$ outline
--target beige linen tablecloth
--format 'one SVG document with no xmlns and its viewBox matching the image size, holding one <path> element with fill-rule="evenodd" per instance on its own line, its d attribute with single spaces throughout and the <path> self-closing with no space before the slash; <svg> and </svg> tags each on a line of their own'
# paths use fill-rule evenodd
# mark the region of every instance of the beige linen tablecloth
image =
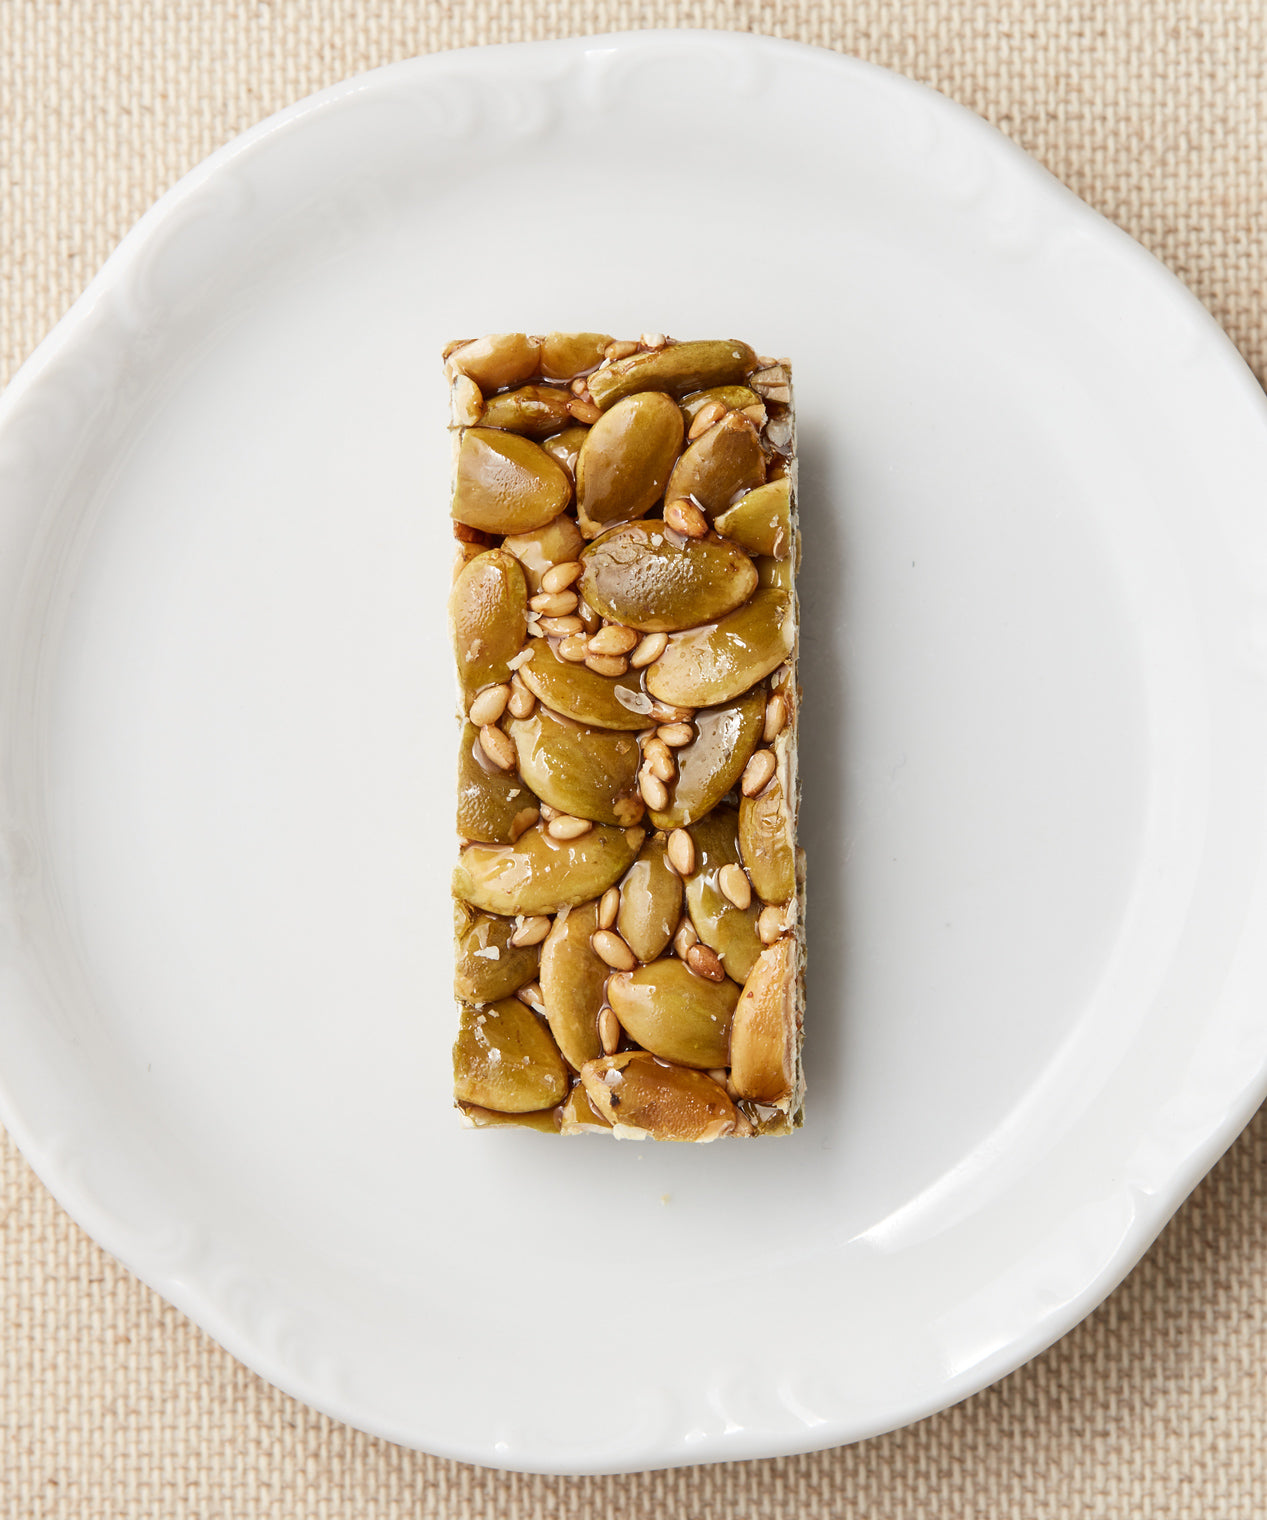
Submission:
<svg viewBox="0 0 1267 1520">
<path fill-rule="evenodd" d="M 263 1384 L 103 1254 L 61 1213 L 7 1141 L 0 1153 L 0 1287 L 3 1297 L 0 1391 L 0 1515 L 88 1520 L 125 1517 L 537 1517 L 681 1520 L 814 1520 L 857 1515 L 872 1520 L 1132 1516 L 1262 1520 L 1267 1507 L 1267 1111 L 1199 1188 L 1138 1269 L 1095 1315 L 1034 1363 L 961 1406 L 887 1438 L 807 1457 L 616 1478 L 554 1479 L 491 1473 L 405 1451 L 331 1422 Z M 1267 357 L 1267 0 L 858 0 L 854 3 L 495 0 L 307 0 L 0 0 L 0 380 L 9 378 L 152 199 L 219 144 L 278 108 L 351 73 L 431 49 L 640 27 L 685 25 L 760 31 L 854 53 L 928 82 L 987 117 L 1169 264 L 1218 317 L 1262 379 Z"/>
</svg>

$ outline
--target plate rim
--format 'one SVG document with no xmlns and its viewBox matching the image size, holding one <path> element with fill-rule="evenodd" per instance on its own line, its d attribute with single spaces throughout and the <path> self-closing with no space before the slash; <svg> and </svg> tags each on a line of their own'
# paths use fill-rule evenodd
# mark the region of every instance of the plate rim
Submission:
<svg viewBox="0 0 1267 1520">
<path fill-rule="evenodd" d="M 1220 1123 L 1188 1144 L 1166 1190 L 1133 1196 L 1130 1222 L 1118 1251 L 1037 1330 L 1007 1343 L 923 1399 L 907 1399 L 901 1418 L 856 1419 L 846 1432 L 833 1421 L 763 1440 L 744 1450 L 684 1449 L 679 1442 L 651 1465 L 605 1460 L 562 1468 L 549 1459 L 533 1463 L 522 1450 L 501 1458 L 491 1444 L 420 1441 L 418 1435 L 357 1411 L 355 1398 L 339 1399 L 311 1388 L 247 1330 L 232 1322 L 198 1285 L 134 1258 L 123 1224 L 60 1167 L 57 1155 L 10 1085 L 7 1065 L 0 1058 L 0 1121 L 44 1186 L 93 1241 L 252 1371 L 290 1396 L 346 1424 L 412 1449 L 493 1468 L 542 1473 L 611 1473 L 806 1453 L 869 1438 L 919 1421 L 981 1391 L 1042 1353 L 1094 1311 L 1129 1274 L 1194 1189 L 1238 1137 L 1267 1096 L 1267 1054 L 1226 1105 Z M 1162 261 L 1069 189 L 1025 150 L 975 112 L 934 88 L 881 65 L 825 48 L 760 34 L 693 28 L 658 28 L 451 49 L 404 59 L 361 72 L 296 101 L 233 137 L 171 184 L 124 235 L 78 297 L 0 391 L 0 445 L 25 407 L 72 356 L 99 308 L 184 205 L 225 168 L 311 118 L 336 110 L 346 101 L 401 82 L 419 91 L 444 77 L 451 61 L 532 54 L 562 56 L 596 49 L 729 50 L 758 58 L 775 53 L 851 77 L 879 80 L 897 96 L 921 101 L 957 128 L 990 135 L 992 146 L 1039 195 L 1117 246 L 1142 274 L 1163 275 L 1168 298 L 1220 353 L 1223 383 L 1238 384 L 1258 418 L 1267 445 L 1267 397 L 1242 354 L 1206 307 Z"/>
</svg>

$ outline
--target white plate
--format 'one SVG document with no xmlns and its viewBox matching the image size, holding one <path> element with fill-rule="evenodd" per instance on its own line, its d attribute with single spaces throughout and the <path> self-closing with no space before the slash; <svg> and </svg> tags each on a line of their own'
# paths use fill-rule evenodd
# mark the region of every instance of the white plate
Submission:
<svg viewBox="0 0 1267 1520">
<path fill-rule="evenodd" d="M 1073 1325 L 1122 1277 L 1267 1090 L 1264 798 L 1267 758 L 1267 408 L 1250 375 L 1210 319 L 1166 272 L 979 120 L 929 91 L 850 59 L 752 37 L 651 33 L 432 56 L 351 81 L 265 123 L 197 169 L 144 220 L 9 390 L 0 419 L 3 795 L 2 1118 L 58 1199 L 101 1243 L 255 1370 L 308 1403 L 391 1439 L 486 1465 L 582 1472 L 789 1453 L 858 1439 L 942 1408 L 1014 1368 Z M 445 640 L 448 451 L 437 350 L 454 334 L 570 326 L 739 336 L 796 360 L 803 454 L 806 839 L 810 857 L 809 1122 L 792 1140 L 683 1149 L 461 1131 L 449 1107 L 450 662 Z"/>
</svg>

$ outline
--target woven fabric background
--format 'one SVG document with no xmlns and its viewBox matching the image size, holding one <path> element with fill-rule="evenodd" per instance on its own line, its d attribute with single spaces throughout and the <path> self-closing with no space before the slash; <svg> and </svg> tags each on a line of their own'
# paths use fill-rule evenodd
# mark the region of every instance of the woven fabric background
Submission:
<svg viewBox="0 0 1267 1520">
<path fill-rule="evenodd" d="M 57 1208 L 7 1141 L 0 1154 L 0 1514 L 8 1518 L 271 1520 L 401 1517 L 717 1520 L 996 1520 L 1142 1516 L 1183 1520 L 1261 1520 L 1267 1506 L 1267 1111 L 1263 1112 L 1188 1203 L 1136 1271 L 1097 1313 L 1038 1360 L 964 1405 L 886 1438 L 809 1457 L 609 1479 L 555 1479 L 491 1473 L 404 1451 L 328 1421 L 263 1384 L 99 1251 Z M 928 82 L 987 117 L 1169 264 L 1221 321 L 1262 379 L 1267 370 L 1267 7 L 1259 0 L 838 0 L 590 0 L 99 0 L 0 0 L 0 382 L 12 374 L 143 210 L 183 172 L 244 127 L 347 74 L 431 49 L 637 27 L 687 25 L 761 31 L 855 53 Z"/>
</svg>

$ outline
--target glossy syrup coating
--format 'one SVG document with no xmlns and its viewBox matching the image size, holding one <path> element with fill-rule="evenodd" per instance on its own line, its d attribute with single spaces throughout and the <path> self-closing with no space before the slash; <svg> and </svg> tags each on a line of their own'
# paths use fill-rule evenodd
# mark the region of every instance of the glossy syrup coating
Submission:
<svg viewBox="0 0 1267 1520">
<path fill-rule="evenodd" d="M 502 334 L 451 344 L 445 351 L 456 435 L 452 514 L 459 555 L 449 614 L 462 703 L 454 892 L 460 1034 L 454 1048 L 455 1099 L 468 1124 L 686 1141 L 785 1133 L 802 1121 L 803 873 L 796 844 L 797 612 L 794 578 L 799 552 L 790 366 L 735 340 L 613 339 L 598 333 Z"/>
</svg>

